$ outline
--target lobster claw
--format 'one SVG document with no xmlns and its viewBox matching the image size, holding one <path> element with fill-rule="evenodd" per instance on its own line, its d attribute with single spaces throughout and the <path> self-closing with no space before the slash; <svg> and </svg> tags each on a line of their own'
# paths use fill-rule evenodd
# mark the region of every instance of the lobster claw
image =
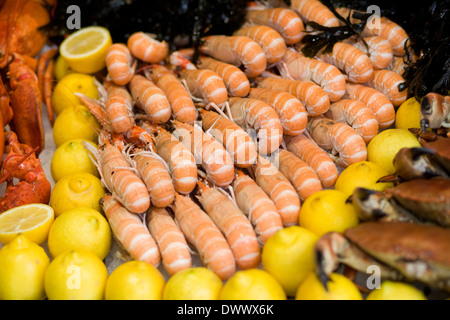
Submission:
<svg viewBox="0 0 450 320">
<path fill-rule="evenodd" d="M 51 185 L 47 178 L 39 160 L 36 156 L 34 152 L 37 148 L 32 148 L 27 145 L 19 143 L 17 135 L 14 132 L 10 131 L 5 134 L 5 138 L 7 142 L 7 148 L 8 153 L 3 162 L 1 172 L 1 178 L 0 183 L 7 181 L 8 186 L 3 197 L 0 197 L 0 213 L 15 207 L 31 203 L 39 203 L 48 204 L 51 192 Z M 13 178 L 17 178 L 21 181 L 13 186 Z"/>
<path fill-rule="evenodd" d="M 11 104 L 14 114 L 11 125 L 14 131 L 16 132 L 20 142 L 34 148 L 38 147 L 36 154 L 37 156 L 44 149 L 45 143 L 45 134 L 43 126 L 42 112 L 41 93 L 38 83 L 38 79 L 34 71 L 21 59 L 19 55 L 14 55 L 14 60 L 10 63 L 9 70 L 10 84 L 12 92 L 10 93 Z"/>
</svg>

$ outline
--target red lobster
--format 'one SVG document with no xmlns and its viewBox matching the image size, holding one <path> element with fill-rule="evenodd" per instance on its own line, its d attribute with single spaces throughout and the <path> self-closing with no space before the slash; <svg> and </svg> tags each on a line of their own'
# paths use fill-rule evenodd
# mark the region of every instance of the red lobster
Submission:
<svg viewBox="0 0 450 320">
<path fill-rule="evenodd" d="M 56 4 L 56 0 L 0 0 L 0 122 L 5 128 L 8 124 L 12 131 L 0 130 L 0 160 L 6 148 L 8 153 L 1 168 L 0 183 L 7 182 L 7 187 L 4 196 L 0 198 L 0 212 L 4 211 L 17 206 L 30 203 L 48 203 L 51 191 L 51 186 L 37 157 L 44 148 L 45 135 L 42 116 L 42 100 L 46 105 L 50 123 L 53 124 L 53 115 L 51 103 L 53 60 L 57 53 L 58 49 L 51 49 L 41 55 L 38 59 L 33 58 L 40 53 L 47 40 L 47 36 L 42 27 L 50 22 L 50 8 Z M 13 185 L 13 178 L 21 180 L 17 185 Z"/>
<path fill-rule="evenodd" d="M 2 164 L 1 173 L 2 178 L 0 183 L 7 182 L 7 186 L 4 197 L 0 197 L 0 213 L 18 206 L 31 203 L 43 203 L 48 204 L 51 191 L 51 184 L 47 179 L 40 161 L 35 154 L 35 149 L 19 142 L 16 133 L 9 131 L 4 135 L 7 142 L 6 151 L 8 152 Z M 19 184 L 13 185 L 13 177 L 20 180 Z"/>
<path fill-rule="evenodd" d="M 45 101 L 50 122 L 53 123 L 53 114 L 51 104 L 51 76 L 54 66 L 52 58 L 58 53 L 57 49 L 51 49 L 41 55 L 38 60 L 34 58 L 42 49 L 47 40 L 47 35 L 41 28 L 50 22 L 50 16 L 49 9 L 55 4 L 55 0 L 32 0 L 0 0 L 0 99 L 0 110 L 2 114 L 4 125 L 9 124 L 17 134 L 20 142 L 37 149 L 37 156 L 44 148 L 44 133 L 42 117 L 42 101 Z"/>
</svg>

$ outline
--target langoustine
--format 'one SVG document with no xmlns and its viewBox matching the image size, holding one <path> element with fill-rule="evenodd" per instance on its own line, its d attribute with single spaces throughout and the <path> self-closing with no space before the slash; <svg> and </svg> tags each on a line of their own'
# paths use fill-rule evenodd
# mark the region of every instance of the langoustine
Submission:
<svg viewBox="0 0 450 320">
<path fill-rule="evenodd" d="M 250 78 L 253 78 L 260 75 L 266 68 L 267 64 L 267 58 L 261 46 L 255 41 L 247 37 L 241 36 L 231 36 L 216 35 L 212 36 L 209 36 L 202 38 L 203 43 L 199 49 L 203 54 L 211 56 L 221 61 L 230 63 L 236 66 L 240 66 L 243 65 L 245 74 Z"/>
<path fill-rule="evenodd" d="M 209 109 L 210 107 L 223 109 L 226 105 L 228 97 L 228 93 L 227 88 L 222 78 L 214 71 L 207 69 L 199 69 L 190 61 L 184 56 L 185 52 L 183 51 L 175 51 L 170 56 L 170 63 L 174 66 L 181 68 L 178 74 L 181 80 L 188 90 L 191 97 L 195 102 L 202 104 L 205 109 Z"/>
<path fill-rule="evenodd" d="M 342 99 L 331 104 L 329 109 L 325 115 L 327 117 L 338 122 L 347 123 L 360 134 L 366 143 L 370 142 L 379 132 L 379 124 L 373 111 L 359 100 L 346 99 Z"/>
<path fill-rule="evenodd" d="M 128 210 L 135 213 L 143 213 L 150 207 L 150 198 L 145 184 L 137 174 L 124 155 L 117 147 L 110 142 L 107 134 L 103 133 L 99 139 L 101 143 L 98 149 L 87 143 L 83 144 L 94 156 L 96 160 L 96 165 L 104 184 L 112 194 L 114 198 L 118 199 L 125 207 Z"/>
<path fill-rule="evenodd" d="M 339 175 L 339 172 L 334 162 L 328 154 L 313 141 L 303 134 L 296 136 L 285 136 L 286 149 L 304 161 L 315 170 L 322 184 L 322 188 L 329 188 L 333 187 Z"/>
<path fill-rule="evenodd" d="M 177 193 L 175 199 L 173 210 L 175 214 L 175 218 L 187 241 L 195 246 L 203 263 L 223 280 L 227 280 L 236 270 L 236 262 L 232 251 L 224 236 L 208 215 L 190 198 Z"/>
<path fill-rule="evenodd" d="M 118 85 L 126 85 L 130 82 L 133 77 L 135 73 L 135 69 L 137 62 L 133 58 L 128 48 L 125 44 L 121 43 L 115 43 L 109 47 L 107 52 L 106 59 L 106 66 L 110 77 L 112 81 Z"/>
<path fill-rule="evenodd" d="M 151 203 L 157 207 L 166 207 L 173 202 L 175 195 L 175 188 L 167 165 L 161 157 L 155 151 L 139 150 L 135 150 L 132 160 L 142 180 L 145 184 L 149 193 Z"/>
<path fill-rule="evenodd" d="M 406 100 L 407 96 L 407 91 L 404 85 L 405 81 L 403 77 L 394 71 L 384 69 L 382 70 L 374 70 L 369 80 L 364 84 L 375 89 L 379 91 L 389 98 L 394 107 L 400 106 Z"/>
<path fill-rule="evenodd" d="M 270 27 L 277 31 L 288 45 L 294 44 L 300 41 L 304 33 L 304 24 L 296 12 L 289 8 L 270 8 L 262 6 L 249 6 L 247 10 L 246 21 L 251 24 L 260 25 L 265 25 Z"/>
<path fill-rule="evenodd" d="M 336 164 L 344 168 L 355 162 L 363 161 L 367 159 L 367 153 L 366 144 L 361 136 L 351 127 L 347 124 L 336 122 L 323 116 L 312 118 L 308 124 L 307 129 L 313 140 L 318 146 L 327 151 Z"/>
<path fill-rule="evenodd" d="M 155 241 L 139 215 L 131 212 L 128 210 L 118 201 L 112 195 L 105 195 L 102 199 L 102 206 L 113 233 L 124 249 L 129 253 L 132 258 L 140 261 L 144 261 L 156 267 L 160 265 L 161 257 L 160 252 Z"/>
<path fill-rule="evenodd" d="M 171 133 L 188 148 L 194 156 L 196 163 L 200 164 L 206 172 L 207 178 L 217 186 L 221 186 L 222 187 L 230 185 L 234 178 L 234 163 L 231 157 L 223 145 L 207 134 L 200 128 L 175 121 L 173 122 L 175 130 Z"/>
<path fill-rule="evenodd" d="M 233 183 L 233 189 L 235 196 L 237 205 L 248 218 L 251 221 L 257 235 L 259 243 L 262 245 L 275 233 L 283 228 L 281 218 L 274 203 L 269 197 L 253 179 L 238 169 L 237 171 L 236 177 Z"/>
<path fill-rule="evenodd" d="M 199 181 L 199 194 L 197 197 L 205 211 L 211 218 L 225 236 L 235 257 L 237 265 L 241 270 L 252 268 L 257 268 L 261 259 L 261 254 L 259 245 L 256 234 L 250 222 L 244 214 L 230 198 L 214 187 L 210 187 Z"/>
<path fill-rule="evenodd" d="M 372 63 L 368 56 L 362 51 L 356 47 L 343 42 L 338 42 L 334 45 L 331 53 L 321 53 L 317 55 L 317 58 L 323 61 L 333 65 L 346 74 L 350 82 L 357 83 L 364 83 L 369 80 L 373 72 L 373 68 Z"/>
<path fill-rule="evenodd" d="M 389 98 L 379 91 L 373 88 L 366 86 L 362 84 L 357 84 L 347 83 L 346 88 L 346 93 L 343 98 L 346 99 L 353 99 L 358 100 L 362 102 L 368 106 L 374 113 L 379 124 L 379 129 L 385 129 L 389 127 L 394 123 L 395 119 L 395 111 L 394 107 Z"/>
<path fill-rule="evenodd" d="M 278 159 L 278 167 L 280 172 L 289 180 L 296 191 L 301 201 L 305 200 L 311 195 L 318 191 L 322 190 L 322 184 L 315 170 L 302 160 L 289 151 L 281 149 L 277 153 Z M 292 221 L 296 220 L 299 216 L 292 217 Z"/>
<path fill-rule="evenodd" d="M 389 41 L 379 36 L 371 36 L 365 37 L 363 39 L 367 45 L 367 47 L 361 40 L 357 39 L 348 39 L 344 42 L 352 45 L 364 52 L 368 56 L 372 63 L 374 69 L 384 69 L 388 67 L 391 62 L 393 58 L 393 51 L 392 46 Z"/>
<path fill-rule="evenodd" d="M 345 88 L 346 80 L 344 76 L 336 66 L 314 58 L 309 58 L 298 52 L 293 49 L 289 48 L 286 52 L 281 61 L 277 64 L 281 75 L 285 78 L 290 78 L 296 80 L 311 81 L 321 86 L 323 90 L 327 93 L 330 101 L 339 101 L 345 93 Z"/>
<path fill-rule="evenodd" d="M 245 36 L 250 38 L 257 42 L 261 47 L 266 55 L 267 63 L 270 64 L 276 63 L 280 61 L 286 50 L 286 43 L 284 38 L 274 29 L 268 26 L 262 25 L 251 25 L 247 26 L 243 26 L 232 34 L 238 36 Z"/>
<path fill-rule="evenodd" d="M 300 209 L 300 199 L 294 187 L 284 175 L 277 167 L 277 166 L 268 159 L 267 159 L 259 155 L 257 163 L 253 167 L 256 182 L 261 189 L 265 192 L 274 203 L 280 216 L 283 226 L 290 226 L 298 223 L 298 217 Z"/>
<path fill-rule="evenodd" d="M 168 54 L 169 50 L 167 42 L 163 41 L 159 41 L 155 39 L 153 35 L 139 31 L 134 33 L 128 38 L 127 45 L 131 53 L 137 58 L 145 62 L 152 63 L 160 63 Z"/>
<path fill-rule="evenodd" d="M 252 129 L 256 131 L 258 152 L 265 155 L 269 154 L 276 150 L 281 145 L 283 134 L 283 127 L 279 118 L 274 109 L 261 100 L 249 98 L 230 97 L 228 101 L 230 106 L 233 121 L 245 130 Z"/>
<path fill-rule="evenodd" d="M 328 27 L 332 27 L 339 26 L 339 21 L 330 9 L 327 8 L 321 1 L 317 0 L 291 0 L 291 8 L 299 13 L 300 16 L 305 22 L 312 21 L 324 26 Z"/>
<path fill-rule="evenodd" d="M 159 127 L 155 133 L 152 129 L 147 129 L 154 134 L 154 137 L 156 152 L 168 165 L 170 170 L 173 183 L 176 191 L 182 194 L 189 194 L 195 187 L 197 183 L 197 166 L 193 155 L 187 147 L 168 131 Z"/>
<path fill-rule="evenodd" d="M 289 135 L 297 135 L 302 133 L 306 127 L 308 115 L 304 106 L 296 97 L 286 92 L 262 88 L 251 88 L 249 95 L 249 98 L 255 98 L 263 101 L 273 107 L 279 117 L 283 127 L 284 134 Z"/>
<path fill-rule="evenodd" d="M 163 90 L 158 87 L 154 82 L 139 74 L 133 77 L 129 84 L 130 92 L 137 107 L 143 110 L 153 123 L 163 123 L 168 121 L 172 114 L 171 106 Z"/>
<path fill-rule="evenodd" d="M 170 104 L 175 119 L 182 122 L 193 123 L 198 115 L 194 104 L 187 90 L 175 74 L 165 66 L 156 64 L 151 64 L 145 75 L 152 80 L 165 94 Z"/>
<path fill-rule="evenodd" d="M 159 208 L 151 206 L 146 215 L 146 224 L 150 233 L 155 240 L 158 246 L 164 268 L 170 275 L 172 275 L 182 270 L 190 268 L 192 265 L 192 259 L 190 249 L 183 234 L 166 208 Z"/>
<path fill-rule="evenodd" d="M 257 149 L 252 139 L 244 130 L 231 120 L 213 111 L 207 111 L 202 109 L 200 111 L 202 119 L 202 125 L 204 130 L 210 134 L 223 145 L 232 157 L 236 166 L 243 168 L 249 167 L 256 162 L 257 154 Z"/>
<path fill-rule="evenodd" d="M 298 98 L 301 103 L 305 106 L 309 116 L 317 116 L 323 114 L 329 109 L 330 101 L 326 92 L 318 85 L 313 82 L 281 78 L 270 75 L 269 77 L 260 77 L 256 78 L 257 87 L 287 92 Z"/>
</svg>

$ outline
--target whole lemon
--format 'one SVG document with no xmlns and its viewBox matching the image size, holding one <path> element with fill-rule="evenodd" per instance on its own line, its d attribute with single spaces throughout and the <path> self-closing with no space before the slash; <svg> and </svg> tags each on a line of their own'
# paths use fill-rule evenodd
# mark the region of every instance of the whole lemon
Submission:
<svg viewBox="0 0 450 320">
<path fill-rule="evenodd" d="M 253 268 L 253 269 L 242 270 L 238 271 L 229 278 L 222 288 L 219 298 L 221 300 L 286 300 L 287 298 L 285 291 L 279 282 L 267 271 Z"/>
<path fill-rule="evenodd" d="M 387 171 L 376 163 L 369 161 L 360 161 L 352 164 L 343 170 L 336 181 L 335 189 L 343 192 L 348 196 L 352 195 L 355 188 L 362 187 L 373 190 L 382 191 L 389 187 L 393 187 L 393 183 L 387 183 L 377 182 L 380 178 L 388 175 Z"/>
<path fill-rule="evenodd" d="M 18 234 L 11 242 L 0 249 L 0 300 L 39 300 L 45 298 L 44 281 L 45 274 L 50 262 L 49 258 L 42 247 L 30 241 L 25 235 Z"/>
<path fill-rule="evenodd" d="M 212 271 L 204 267 L 194 267 L 179 271 L 169 278 L 164 289 L 163 298 L 165 300 L 219 300 L 219 294 L 223 286 L 222 280 Z"/>
<path fill-rule="evenodd" d="M 165 282 L 164 278 L 160 271 L 152 265 L 142 261 L 130 261 L 124 263 L 113 270 L 107 280 L 105 290 L 105 300 L 161 300 L 162 298 Z"/>
<path fill-rule="evenodd" d="M 267 240 L 262 251 L 262 263 L 263 269 L 267 271 L 277 279 L 283 287 L 288 296 L 295 296 L 299 284 L 309 272 L 313 271 L 315 267 L 314 256 L 314 246 L 318 238 L 316 234 L 300 226 L 291 226 L 280 230 Z"/>
<path fill-rule="evenodd" d="M 396 171 L 393 165 L 393 160 L 398 151 L 402 148 L 421 147 L 421 145 L 413 133 L 406 129 L 387 129 L 376 135 L 369 143 L 367 147 L 367 160 L 376 163 L 386 170 L 388 174 L 392 174 Z"/>
<path fill-rule="evenodd" d="M 66 60 L 60 55 L 59 55 L 55 63 L 55 77 L 57 81 L 58 81 L 62 80 L 66 75 L 76 72 L 72 69 L 71 69 Z"/>
<path fill-rule="evenodd" d="M 411 285 L 406 283 L 401 282 L 397 282 L 385 280 L 381 283 L 380 288 L 372 290 L 367 296 L 365 300 L 427 300 L 427 299 L 423 292 Z"/>
<path fill-rule="evenodd" d="M 99 173 L 96 165 L 91 158 L 93 155 L 85 147 L 83 143 L 90 143 L 95 149 L 98 145 L 91 141 L 80 139 L 76 139 L 65 142 L 57 148 L 52 157 L 50 166 L 52 178 L 56 182 L 65 176 L 76 173 L 85 172 L 99 177 Z"/>
<path fill-rule="evenodd" d="M 80 104 L 81 102 L 75 93 L 81 93 L 93 99 L 99 99 L 98 89 L 95 83 L 95 78 L 89 75 L 78 73 L 70 73 L 58 82 L 55 87 L 52 94 L 52 103 L 53 109 L 56 115 L 59 115 L 62 111 L 64 109 L 68 107 L 73 107 Z"/>
<path fill-rule="evenodd" d="M 111 229 L 107 220 L 101 213 L 91 208 L 83 207 L 79 207 L 66 211 L 57 217 L 51 227 L 48 237 L 48 245 L 49 251 L 53 258 L 67 250 L 80 248 L 90 251 L 96 255 L 102 260 L 107 256 L 111 246 Z"/>
<path fill-rule="evenodd" d="M 55 184 L 50 197 L 50 205 L 54 210 L 56 218 L 64 212 L 77 207 L 86 207 L 94 209 L 100 212 L 103 212 L 102 208 L 99 202 L 101 198 L 105 195 L 105 190 L 102 185 L 101 180 L 95 176 L 89 173 L 82 172 L 69 175 L 62 178 L 57 182 Z"/>
<path fill-rule="evenodd" d="M 363 300 L 362 295 L 356 286 L 351 280 L 340 274 L 336 273 L 332 273 L 330 276 L 330 280 L 326 282 L 327 288 L 325 288 L 314 271 L 308 274 L 298 288 L 295 298 L 297 300 Z"/>
<path fill-rule="evenodd" d="M 420 128 L 421 107 L 419 102 L 417 101 L 415 97 L 411 97 L 400 105 L 396 112 L 395 123 L 395 128 L 399 129 Z"/>
<path fill-rule="evenodd" d="M 86 140 L 97 143 L 98 139 L 98 135 L 97 130 L 100 129 L 100 125 L 94 116 L 90 112 L 88 108 L 83 105 L 77 105 L 77 106 L 65 108 L 58 116 L 54 122 L 53 131 L 53 137 L 56 147 L 60 147 L 64 143 L 73 140 L 79 139 Z"/>
<path fill-rule="evenodd" d="M 299 219 L 299 225 L 313 232 L 319 236 L 331 231 L 343 232 L 346 229 L 355 226 L 359 223 L 357 213 L 354 207 L 351 203 L 347 203 L 348 196 L 344 192 L 330 189 L 328 190 L 322 190 L 315 193 L 306 199 L 300 210 Z"/>
<path fill-rule="evenodd" d="M 69 250 L 57 256 L 50 264 L 47 269 L 45 276 L 45 291 L 49 300 L 100 300 L 104 298 L 104 292 L 108 274 L 106 266 L 96 255 L 86 250 L 80 249 Z"/>
</svg>

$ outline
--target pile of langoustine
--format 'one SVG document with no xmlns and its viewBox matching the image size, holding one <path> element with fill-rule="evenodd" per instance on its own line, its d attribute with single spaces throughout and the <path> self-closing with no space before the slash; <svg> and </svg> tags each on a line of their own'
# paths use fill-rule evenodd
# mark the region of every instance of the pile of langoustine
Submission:
<svg viewBox="0 0 450 320">
<path fill-rule="evenodd" d="M 367 159 L 366 145 L 379 131 L 393 125 L 396 107 L 406 100 L 406 92 L 398 89 L 404 81 L 400 74 L 389 68 L 395 57 L 402 56 L 407 34 L 394 22 L 381 19 L 381 28 L 364 30 L 366 47 L 357 39 L 336 43 L 331 53 L 309 58 L 301 53 L 301 40 L 305 33 L 305 22 L 314 21 L 325 26 L 340 24 L 331 11 L 318 1 L 292 1 L 291 8 L 254 7 L 249 9 L 246 24 L 231 36 L 215 35 L 203 37 L 198 58 L 194 60 L 195 50 L 190 48 L 169 52 L 168 44 L 140 31 L 131 35 L 126 44 L 116 43 L 109 48 L 106 60 L 108 74 L 99 88 L 102 96 L 98 102 L 77 94 L 103 126 L 98 150 L 86 145 L 95 157 L 102 180 L 111 194 L 102 199 L 103 208 L 117 240 L 133 259 L 146 261 L 156 266 L 162 263 L 169 275 L 192 265 L 189 244 L 197 250 L 203 263 L 225 280 L 237 270 L 258 267 L 261 247 L 269 237 L 282 228 L 297 224 L 302 201 L 319 190 L 333 187 L 341 168 Z"/>
</svg>

